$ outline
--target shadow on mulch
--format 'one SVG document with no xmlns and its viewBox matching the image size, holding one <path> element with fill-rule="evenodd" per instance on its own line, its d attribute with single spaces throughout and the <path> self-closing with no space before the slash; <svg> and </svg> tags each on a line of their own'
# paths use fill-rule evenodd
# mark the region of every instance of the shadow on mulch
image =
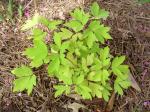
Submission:
<svg viewBox="0 0 150 112">
<path fill-rule="evenodd" d="M 113 111 L 116 112 L 146 112 L 150 111 L 150 105 L 145 105 L 144 102 L 150 100 L 150 75 L 149 77 L 150 71 L 150 15 L 150 4 L 139 5 L 133 0 L 98 0 L 102 7 L 104 7 L 110 11 L 110 16 L 108 20 L 103 22 L 112 28 L 111 33 L 113 40 L 107 43 L 111 48 L 112 54 L 117 55 L 127 55 L 127 64 L 129 64 L 132 74 L 143 91 L 140 93 L 132 89 L 125 91 L 125 95 L 121 97 L 117 96 L 115 100 L 115 105 Z M 0 112 L 61 112 L 71 112 L 71 111 L 63 108 L 63 105 L 72 102 L 77 102 L 72 99 L 64 96 L 55 100 L 53 96 L 54 91 L 51 85 L 56 82 L 55 79 L 48 78 L 44 67 L 41 67 L 41 69 L 35 71 L 38 77 L 38 85 L 34 89 L 33 93 L 30 97 L 25 94 L 27 93 L 22 93 L 16 94 L 11 92 L 13 76 L 10 74 L 10 70 L 17 66 L 23 64 L 27 64 L 28 62 L 25 57 L 21 56 L 21 52 L 23 51 L 25 47 L 29 45 L 29 42 L 25 39 L 24 35 L 17 30 L 15 32 L 16 26 L 12 26 L 5 22 L 0 25 L 0 76 Z M 100 100 L 95 102 L 91 102 L 87 104 L 89 106 L 89 110 L 94 110 L 91 112 L 100 112 Z"/>
</svg>

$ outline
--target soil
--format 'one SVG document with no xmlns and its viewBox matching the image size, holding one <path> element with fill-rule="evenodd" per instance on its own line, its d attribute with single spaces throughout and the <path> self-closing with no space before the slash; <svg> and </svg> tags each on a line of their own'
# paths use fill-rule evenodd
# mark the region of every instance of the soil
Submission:
<svg viewBox="0 0 150 112">
<path fill-rule="evenodd" d="M 142 90 L 143 91 L 139 92 L 132 88 L 128 89 L 122 97 L 116 95 L 112 112 L 150 112 L 150 3 L 140 4 L 135 0 L 97 0 L 100 5 L 107 10 L 109 10 L 110 14 L 109 18 L 103 22 L 111 28 L 111 33 L 113 40 L 109 41 L 108 44 L 111 48 L 112 55 L 127 55 L 126 63 L 130 66 L 131 72 L 137 83 Z M 59 98 L 53 98 L 54 91 L 52 85 L 56 80 L 48 77 L 44 67 L 42 67 L 35 71 L 38 77 L 37 87 L 36 85 L 31 96 L 29 96 L 25 93 L 12 93 L 12 83 L 14 76 L 10 72 L 13 68 L 19 66 L 23 64 L 28 64 L 26 57 L 22 56 L 21 53 L 31 43 L 26 39 L 28 32 L 20 32 L 20 27 L 27 18 L 24 16 L 21 20 L 14 16 L 13 23 L 7 20 L 0 23 L 0 112 L 71 112 L 71 109 L 65 108 L 64 109 L 64 105 L 75 102 L 87 106 L 87 110 L 80 110 L 80 112 L 103 112 L 106 104 L 99 99 L 94 99 L 91 101 L 78 101 L 71 98 L 67 96 L 63 96 Z M 89 10 L 89 6 L 94 0 L 42 0 L 37 0 L 36 8 L 40 14 L 49 18 L 49 19 L 56 18 L 66 19 L 69 12 L 76 7 L 83 7 L 87 10 Z M 29 2 L 33 0 L 16 0 L 16 3 L 21 2 L 25 6 L 26 6 L 30 13 L 30 17 L 34 12 L 34 3 Z M 6 4 L 4 0 L 0 2 L 0 12 L 4 13 L 6 8 Z"/>
</svg>

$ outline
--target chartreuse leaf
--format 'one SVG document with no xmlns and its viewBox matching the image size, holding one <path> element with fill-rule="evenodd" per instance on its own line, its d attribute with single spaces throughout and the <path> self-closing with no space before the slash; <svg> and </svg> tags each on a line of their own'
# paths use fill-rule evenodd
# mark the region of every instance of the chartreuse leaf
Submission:
<svg viewBox="0 0 150 112">
<path fill-rule="evenodd" d="M 45 36 L 47 35 L 47 33 L 42 31 L 41 29 L 36 28 L 34 29 L 33 30 L 33 34 L 32 38 L 35 40 L 39 41 L 43 41 Z"/>
<path fill-rule="evenodd" d="M 88 22 L 90 16 L 87 12 L 87 14 L 81 9 L 78 8 L 74 10 L 71 14 L 71 16 L 75 19 L 79 21 L 84 25 Z"/>
<path fill-rule="evenodd" d="M 100 8 L 97 2 L 94 2 L 91 7 L 90 10 L 91 8 L 91 13 L 92 15 L 98 17 L 96 16 L 100 16 L 99 15 Z"/>
<path fill-rule="evenodd" d="M 100 43 L 101 42 L 103 45 L 105 40 L 104 38 L 100 33 L 100 31 L 99 30 L 95 30 L 94 32 L 96 36 L 96 37 Z"/>
<path fill-rule="evenodd" d="M 129 71 L 129 66 L 127 65 L 119 65 L 118 68 L 123 74 L 129 74 L 130 70 Z"/>
<path fill-rule="evenodd" d="M 121 56 L 119 57 L 115 57 L 112 62 L 112 66 L 113 68 L 117 67 L 123 63 L 125 59 L 125 56 Z"/>
<path fill-rule="evenodd" d="M 61 46 L 61 41 L 62 39 L 60 34 L 55 32 L 54 35 L 54 41 L 56 45 L 60 48 Z"/>
<path fill-rule="evenodd" d="M 59 69 L 60 65 L 60 60 L 59 55 L 53 55 L 52 59 L 49 64 L 48 67 L 48 71 L 49 75 L 55 75 L 55 73 L 57 73 Z"/>
<path fill-rule="evenodd" d="M 99 43 L 94 43 L 92 47 L 89 51 L 91 52 L 89 53 L 99 53 Z"/>
<path fill-rule="evenodd" d="M 106 39 L 112 39 L 112 38 L 109 33 L 110 28 L 108 27 L 103 26 L 105 25 L 101 25 L 100 28 L 94 31 L 97 37 L 100 42 L 103 42 L 104 39 L 108 40 Z"/>
<path fill-rule="evenodd" d="M 88 87 L 89 86 L 83 83 L 81 84 L 76 86 L 75 91 L 80 95 L 84 98 L 82 99 L 92 99 L 92 97 L 90 93 L 93 91 Z"/>
<path fill-rule="evenodd" d="M 110 66 L 110 52 L 109 54 L 110 50 L 108 46 L 106 47 L 102 49 L 101 48 L 99 53 L 100 55 L 100 59 L 102 62 L 103 67 L 109 66 L 108 67 Z"/>
<path fill-rule="evenodd" d="M 94 98 L 95 96 L 99 98 L 102 98 L 102 93 L 103 87 L 97 83 L 93 83 L 91 82 L 90 81 L 89 86 L 92 91 L 91 93 Z"/>
<path fill-rule="evenodd" d="M 109 12 L 104 10 L 105 9 L 100 9 L 100 8 L 97 2 L 94 2 L 91 7 L 90 10 L 91 8 L 91 14 L 97 18 L 101 18 L 105 19 L 109 16 Z"/>
<path fill-rule="evenodd" d="M 127 65 L 121 65 L 124 61 L 125 60 L 125 56 L 121 56 L 119 57 L 115 57 L 112 62 L 112 69 L 113 73 L 119 77 L 119 78 L 124 79 L 128 76 L 129 72 L 129 69 Z"/>
<path fill-rule="evenodd" d="M 28 67 L 24 65 L 19 68 L 16 68 L 10 72 L 13 74 L 17 77 L 29 76 L 33 74 L 32 70 Z"/>
<path fill-rule="evenodd" d="M 105 48 L 100 50 L 100 60 L 104 61 L 105 60 L 109 57 L 109 52 L 110 50 L 108 46 L 106 47 Z"/>
<path fill-rule="evenodd" d="M 69 30 L 65 28 L 61 28 L 62 33 L 61 31 L 60 34 L 62 38 L 62 40 L 68 39 L 72 37 L 73 33 Z"/>
<path fill-rule="evenodd" d="M 94 71 L 98 71 L 102 69 L 103 68 L 102 63 L 97 57 L 94 58 L 94 62 L 93 67 L 92 65 L 90 69 Z"/>
<path fill-rule="evenodd" d="M 102 43 L 104 43 L 104 41 L 108 39 L 112 39 L 109 33 L 108 33 L 110 29 L 109 27 L 104 27 L 104 25 L 100 25 L 100 22 L 96 20 L 93 21 L 89 24 L 88 29 L 87 28 L 84 32 L 84 37 L 88 37 L 93 40 L 96 41 L 98 40 L 99 41 Z M 91 44 L 93 42 L 92 40 Z"/>
<path fill-rule="evenodd" d="M 62 21 L 60 20 L 52 20 L 54 21 L 49 21 L 48 27 L 50 30 L 54 30 L 58 28 L 56 27 L 62 23 Z"/>
<path fill-rule="evenodd" d="M 90 32 L 86 40 L 87 42 L 87 46 L 90 48 L 92 48 L 93 45 L 97 39 L 96 38 L 95 34 L 92 32 Z"/>
<path fill-rule="evenodd" d="M 73 63 L 75 65 L 77 65 L 77 59 L 78 58 L 74 57 L 73 53 L 69 52 L 67 54 L 67 59 Z"/>
<path fill-rule="evenodd" d="M 22 53 L 32 60 L 30 64 L 32 68 L 33 67 L 38 67 L 42 65 L 43 64 L 43 60 L 47 57 L 48 51 L 46 44 L 42 41 L 34 41 L 34 47 L 28 48 Z"/>
<path fill-rule="evenodd" d="M 70 42 L 68 41 L 64 41 L 66 42 L 63 42 L 60 49 L 60 53 L 64 53 L 69 47 L 70 46 Z"/>
<path fill-rule="evenodd" d="M 107 70 L 103 69 L 102 71 L 101 78 L 101 83 L 104 85 L 106 85 L 106 81 L 109 80 L 109 76 L 110 76 L 109 72 Z"/>
<path fill-rule="evenodd" d="M 97 20 L 92 21 L 89 25 L 89 29 L 92 31 L 94 31 L 100 28 L 100 22 Z"/>
<path fill-rule="evenodd" d="M 57 29 L 58 25 L 62 24 L 62 21 L 60 20 L 51 20 L 51 21 L 45 18 L 46 17 L 41 17 L 39 21 L 44 25 L 48 27 L 50 30 L 54 30 Z"/>
<path fill-rule="evenodd" d="M 91 66 L 93 63 L 94 59 L 92 58 L 94 58 L 94 54 L 92 53 L 91 55 L 90 53 L 87 57 L 87 66 Z"/>
<path fill-rule="evenodd" d="M 83 40 L 83 34 L 81 33 L 77 33 L 72 36 L 72 40 L 70 41 L 77 41 L 77 39 Z"/>
<path fill-rule="evenodd" d="M 22 26 L 21 30 L 27 30 L 33 27 L 39 23 L 39 21 L 40 17 L 38 13 L 35 13 L 33 17 L 32 18 L 32 19 L 26 21 L 26 23 Z"/>
<path fill-rule="evenodd" d="M 78 32 L 82 30 L 84 26 L 78 21 L 76 20 L 71 20 L 63 25 L 65 25 L 65 26 L 72 29 L 76 32 Z"/>
<path fill-rule="evenodd" d="M 123 95 L 123 89 L 127 89 L 130 85 L 131 87 L 131 83 L 128 78 L 124 79 L 124 80 L 118 77 L 115 81 L 114 86 L 115 92 L 121 95 Z"/>
<path fill-rule="evenodd" d="M 64 54 L 60 54 L 60 58 L 61 64 L 65 66 L 69 66 L 72 67 L 73 66 L 71 62 L 69 62 L 71 61 L 67 59 Z"/>
<path fill-rule="evenodd" d="M 110 79 L 109 78 L 110 75 L 107 70 L 103 69 L 105 70 L 100 70 L 96 72 L 93 71 L 89 73 L 88 78 L 87 76 L 88 80 L 96 82 L 101 81 L 102 84 L 105 85 L 106 85 L 106 81 Z"/>
<path fill-rule="evenodd" d="M 101 78 L 99 72 L 97 74 L 95 71 L 91 71 L 88 75 L 87 79 L 91 81 L 96 81 L 94 82 L 98 81 L 101 81 Z"/>
<path fill-rule="evenodd" d="M 66 85 L 55 85 L 54 88 L 56 89 L 55 96 L 56 97 L 57 97 L 63 94 L 64 92 L 66 95 L 70 93 L 70 86 Z"/>
<path fill-rule="evenodd" d="M 80 75 L 76 77 L 75 84 L 77 84 L 77 85 L 82 83 L 84 80 L 84 76 L 85 75 L 81 74 Z"/>
<path fill-rule="evenodd" d="M 108 101 L 111 94 L 110 95 L 110 90 L 112 90 L 112 89 L 109 84 L 105 84 L 107 85 L 103 85 L 102 95 L 105 101 Z"/>
<path fill-rule="evenodd" d="M 82 58 L 81 64 L 83 65 L 81 65 L 84 71 L 87 72 L 88 70 L 87 66 L 87 62 L 85 58 Z"/>
<path fill-rule="evenodd" d="M 29 67 L 22 65 L 24 66 L 18 67 L 20 68 L 15 68 L 15 69 L 11 71 L 13 75 L 14 74 L 16 77 L 16 78 L 13 82 L 14 86 L 13 91 L 16 92 L 21 92 L 25 90 L 27 90 L 28 95 L 31 94 L 33 87 L 34 86 L 36 85 L 36 77 L 33 73 L 31 69 Z"/>
<path fill-rule="evenodd" d="M 47 64 L 50 62 L 51 58 L 51 56 L 49 55 L 44 59 L 44 63 Z"/>
<path fill-rule="evenodd" d="M 60 66 L 59 73 L 58 74 L 59 80 L 64 82 L 64 84 L 71 85 L 72 83 L 72 72 L 68 66 L 67 65 L 65 66 Z"/>
</svg>

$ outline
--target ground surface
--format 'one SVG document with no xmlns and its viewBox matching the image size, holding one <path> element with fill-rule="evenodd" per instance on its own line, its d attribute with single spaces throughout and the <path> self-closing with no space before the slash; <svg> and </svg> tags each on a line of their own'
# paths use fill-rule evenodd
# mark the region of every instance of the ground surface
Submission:
<svg viewBox="0 0 150 112">
<path fill-rule="evenodd" d="M 116 55 L 121 54 L 127 55 L 127 62 L 129 65 L 133 75 L 143 92 L 137 92 L 132 88 L 126 91 L 124 96 L 120 97 L 116 96 L 113 111 L 116 112 L 150 112 L 150 103 L 148 105 L 148 101 L 150 102 L 150 4 L 141 5 L 133 0 L 97 0 L 101 6 L 110 11 L 110 16 L 108 20 L 103 22 L 111 27 L 111 33 L 113 40 L 107 43 L 111 48 L 112 54 Z M 41 70 L 36 70 L 36 74 L 38 75 L 38 84 L 30 97 L 23 93 L 16 94 L 11 92 L 13 76 L 11 75 L 10 70 L 19 65 L 28 63 L 27 59 L 20 54 L 30 43 L 26 38 L 26 34 L 19 29 L 26 17 L 23 17 L 22 21 L 16 18 L 13 25 L 11 22 L 7 21 L 0 22 L 0 112 L 63 112 L 71 112 L 71 109 L 63 109 L 64 105 L 75 102 L 80 103 L 87 106 L 89 108 L 85 112 L 89 111 L 96 112 L 101 112 L 105 104 L 98 99 L 91 101 L 76 101 L 68 97 L 64 96 L 60 98 L 54 99 L 53 94 L 53 89 L 51 88 L 51 84 L 54 80 L 47 77 L 47 73 L 44 72 L 44 68 L 39 69 Z M 37 9 L 40 13 L 50 19 L 55 18 L 59 18 L 63 19 L 67 18 L 68 12 L 78 6 L 86 8 L 88 11 L 89 4 L 93 1 L 87 0 L 39 0 L 37 3 Z M 31 16 L 34 12 L 34 3 L 28 4 L 32 0 L 25 0 L 24 3 L 25 7 L 27 5 Z M 0 1 L 0 13 L 4 12 L 3 8 L 6 4 L 4 0 Z"/>
</svg>

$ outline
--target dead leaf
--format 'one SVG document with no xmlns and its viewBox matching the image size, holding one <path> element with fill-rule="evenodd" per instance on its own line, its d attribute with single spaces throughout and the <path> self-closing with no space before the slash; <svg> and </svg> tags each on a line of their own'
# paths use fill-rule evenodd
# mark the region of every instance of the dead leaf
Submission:
<svg viewBox="0 0 150 112">
<path fill-rule="evenodd" d="M 82 98 L 80 95 L 76 94 L 69 94 L 71 95 L 67 95 L 67 96 L 76 100 L 81 100 Z"/>
<path fill-rule="evenodd" d="M 113 108 L 115 99 L 115 93 L 114 90 L 109 101 L 106 107 L 105 111 L 107 112 L 111 112 Z"/>
<path fill-rule="evenodd" d="M 73 112 L 79 112 L 80 107 L 81 108 L 85 108 L 86 110 L 86 107 L 82 104 L 77 103 L 73 102 L 75 103 L 71 103 L 68 105 L 64 105 L 64 108 L 69 108 L 73 110 Z"/>
<path fill-rule="evenodd" d="M 141 92 L 141 90 L 139 86 L 135 80 L 131 73 L 129 75 L 129 79 L 131 82 L 131 86 L 138 91 Z"/>
<path fill-rule="evenodd" d="M 146 32 L 145 35 L 146 37 L 150 37 L 150 32 Z"/>
</svg>

